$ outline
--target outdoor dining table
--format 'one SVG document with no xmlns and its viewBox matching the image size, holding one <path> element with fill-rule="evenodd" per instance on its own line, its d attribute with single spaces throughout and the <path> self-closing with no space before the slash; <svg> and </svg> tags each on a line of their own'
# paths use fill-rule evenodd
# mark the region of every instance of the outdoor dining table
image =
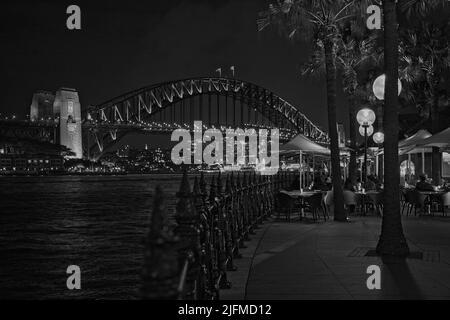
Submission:
<svg viewBox="0 0 450 320">
<path fill-rule="evenodd" d="M 444 190 L 438 190 L 436 191 L 419 191 L 419 193 L 425 196 L 426 196 L 425 203 L 427 203 L 427 201 L 430 205 L 428 207 L 428 214 L 431 214 L 431 208 L 433 200 L 433 199 L 436 200 L 447 192 L 443 191 Z"/>
<path fill-rule="evenodd" d="M 284 193 L 288 195 L 293 198 L 300 199 L 302 199 L 307 198 L 319 193 L 322 193 L 322 191 L 307 191 L 296 190 L 292 191 L 281 191 Z"/>
<path fill-rule="evenodd" d="M 299 190 L 287 191 L 283 190 L 282 193 L 286 194 L 292 198 L 300 201 L 301 214 L 301 218 L 305 217 L 304 216 L 304 203 L 305 199 L 313 196 L 317 194 L 323 194 L 327 192 L 321 191 L 305 191 Z"/>
</svg>

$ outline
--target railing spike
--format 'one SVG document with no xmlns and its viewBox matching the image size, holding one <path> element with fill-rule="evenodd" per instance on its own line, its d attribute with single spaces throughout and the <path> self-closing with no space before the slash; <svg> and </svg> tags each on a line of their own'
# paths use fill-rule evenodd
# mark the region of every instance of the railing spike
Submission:
<svg viewBox="0 0 450 320">
<path fill-rule="evenodd" d="M 232 189 L 231 181 L 230 179 L 230 175 L 228 175 L 226 179 L 226 182 L 225 191 L 227 194 L 231 193 Z"/>
<path fill-rule="evenodd" d="M 213 203 L 215 200 L 216 196 L 216 192 L 215 177 L 213 176 L 211 181 L 209 197 L 210 202 Z"/>
<path fill-rule="evenodd" d="M 201 172 L 200 181 L 200 189 L 203 197 L 207 195 L 207 185 L 205 177 L 204 172 Z"/>
<path fill-rule="evenodd" d="M 177 194 L 179 200 L 176 207 L 177 217 L 183 217 L 181 216 L 190 217 L 195 216 L 195 209 L 193 206 L 192 198 L 192 194 L 187 173 L 188 172 L 184 171 L 179 191 Z"/>
<path fill-rule="evenodd" d="M 140 290 L 141 298 L 153 300 L 158 299 L 169 299 L 173 300 L 178 298 L 178 289 L 179 263 L 176 245 L 178 238 L 174 236 L 170 230 L 168 225 L 164 194 L 160 186 L 157 186 L 154 193 L 153 208 L 148 236 L 145 242 L 144 263 L 143 270 L 141 275 L 142 283 Z"/>
<path fill-rule="evenodd" d="M 217 195 L 220 197 L 221 196 L 223 191 L 223 187 L 222 174 L 219 172 L 217 180 Z"/>
</svg>

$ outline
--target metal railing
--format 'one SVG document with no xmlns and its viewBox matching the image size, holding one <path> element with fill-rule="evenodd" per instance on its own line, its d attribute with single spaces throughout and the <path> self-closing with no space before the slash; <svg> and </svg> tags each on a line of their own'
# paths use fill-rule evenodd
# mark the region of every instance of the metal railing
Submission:
<svg viewBox="0 0 450 320">
<path fill-rule="evenodd" d="M 150 229 L 146 241 L 141 293 L 142 299 L 219 300 L 221 290 L 227 290 L 232 285 L 228 279 L 228 273 L 236 270 L 234 261 L 241 257 L 240 250 L 259 226 L 272 215 L 276 204 L 276 196 L 280 189 L 290 186 L 294 178 L 292 174 L 284 172 L 273 176 L 263 176 L 254 174 L 229 174 L 225 177 L 220 174 L 212 177 L 208 187 L 205 176 L 195 177 L 192 191 L 187 174 L 183 175 L 180 190 L 177 194 L 178 201 L 176 211 L 176 227 L 170 227 L 164 201 L 164 193 L 160 187 L 156 187 L 152 216 L 150 220 Z"/>
</svg>

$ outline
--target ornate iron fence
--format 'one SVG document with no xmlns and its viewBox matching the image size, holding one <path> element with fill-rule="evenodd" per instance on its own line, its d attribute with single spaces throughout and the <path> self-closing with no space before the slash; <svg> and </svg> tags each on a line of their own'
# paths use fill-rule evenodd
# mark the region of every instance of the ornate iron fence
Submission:
<svg viewBox="0 0 450 320">
<path fill-rule="evenodd" d="M 229 174 L 224 177 L 220 174 L 212 177 L 208 188 L 205 176 L 195 177 L 193 190 L 190 186 L 187 174 L 183 175 L 180 190 L 177 194 L 178 200 L 175 217 L 177 224 L 174 229 L 169 226 L 168 217 L 164 203 L 164 192 L 160 187 L 156 187 L 153 209 L 148 236 L 146 240 L 144 264 L 142 278 L 141 297 L 146 299 L 215 300 L 220 299 L 220 291 L 232 287 L 228 277 L 229 272 L 236 270 L 234 261 L 241 257 L 240 250 L 250 238 L 256 228 L 271 216 L 276 205 L 276 196 L 280 189 L 290 187 L 294 176 L 285 172 L 274 176 L 259 176 L 255 174 Z"/>
</svg>

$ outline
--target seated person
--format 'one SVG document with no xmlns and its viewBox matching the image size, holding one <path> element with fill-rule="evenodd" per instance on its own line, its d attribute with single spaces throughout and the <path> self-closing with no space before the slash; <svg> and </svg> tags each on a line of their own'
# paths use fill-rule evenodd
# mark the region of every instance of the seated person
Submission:
<svg viewBox="0 0 450 320">
<path fill-rule="evenodd" d="M 365 184 L 365 189 L 371 191 L 377 190 L 377 187 L 372 177 L 368 177 L 368 178 Z"/>
<path fill-rule="evenodd" d="M 422 174 L 421 176 L 420 174 L 420 180 L 416 185 L 416 190 L 421 191 L 434 191 L 434 189 L 432 185 L 427 181 L 428 179 L 427 175 L 426 174 Z"/>
<path fill-rule="evenodd" d="M 350 191 L 352 192 L 356 192 L 356 189 L 352 182 L 350 178 L 346 180 L 344 186 L 344 190 Z"/>
<path fill-rule="evenodd" d="M 333 186 L 332 181 L 332 180 L 331 176 L 329 176 L 325 179 L 325 183 L 327 190 L 331 190 Z"/>
<path fill-rule="evenodd" d="M 442 190 L 446 192 L 450 192 L 450 183 L 445 180 L 443 180 L 442 183 Z"/>
</svg>

